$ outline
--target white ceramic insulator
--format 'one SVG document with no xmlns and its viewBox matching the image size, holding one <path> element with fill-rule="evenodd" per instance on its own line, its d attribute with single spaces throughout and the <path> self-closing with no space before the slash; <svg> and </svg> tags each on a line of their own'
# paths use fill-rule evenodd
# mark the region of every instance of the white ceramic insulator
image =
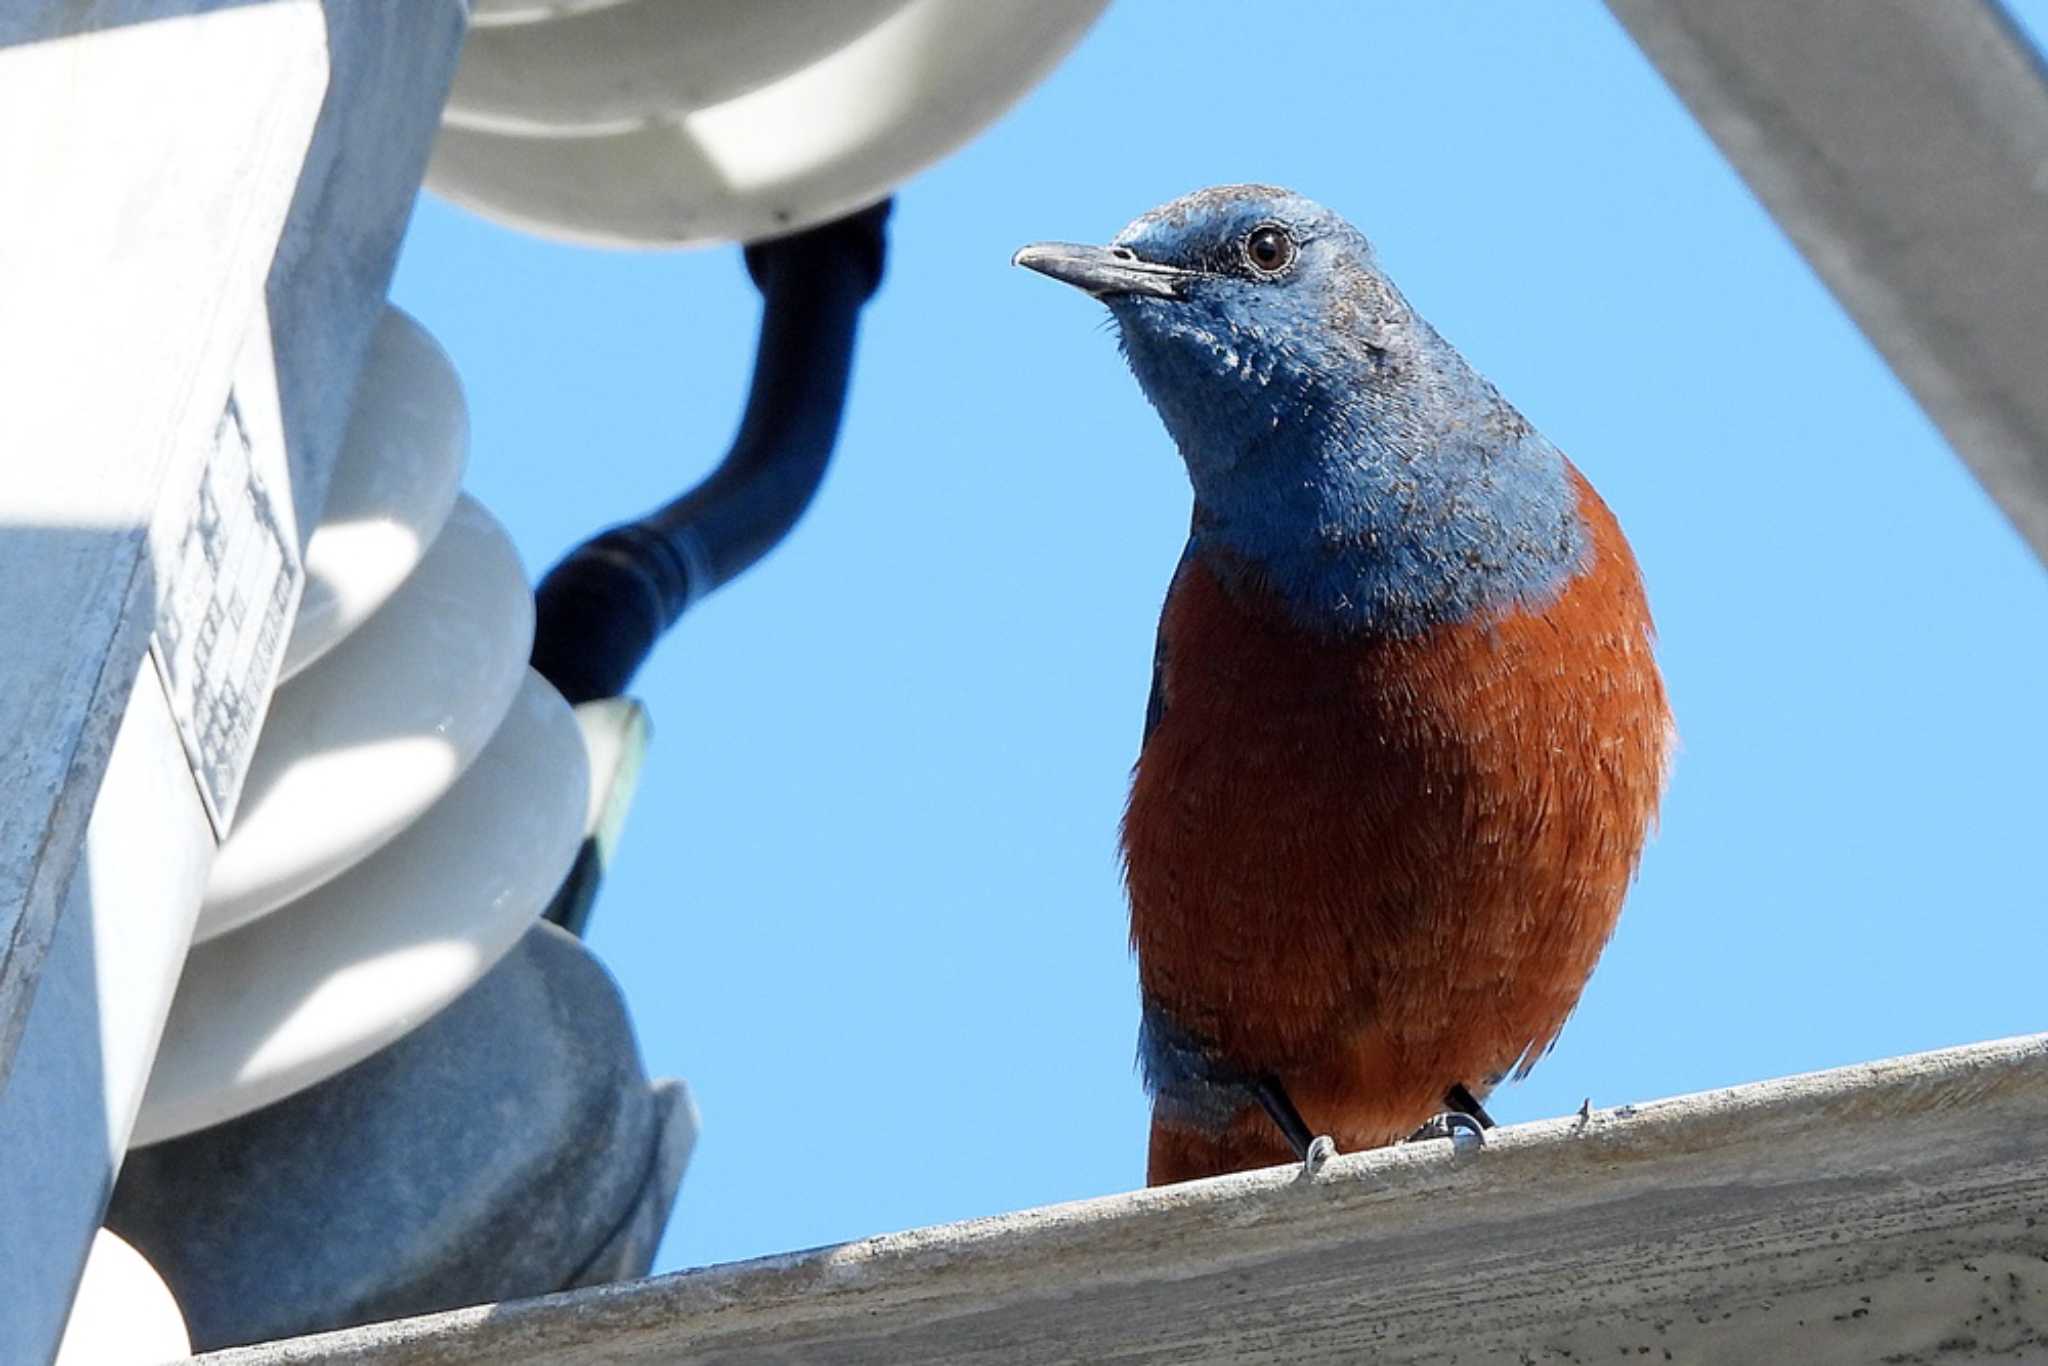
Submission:
<svg viewBox="0 0 2048 1366">
<path fill-rule="evenodd" d="M 131 1141 L 140 1146 L 225 1121 L 323 1080 L 415 1028 L 480 978 L 525 933 L 558 888 L 590 826 L 590 755 L 575 713 L 527 664 L 533 629 L 532 592 L 508 536 L 477 503 L 456 494 L 469 431 L 459 384 L 444 355 L 414 321 L 390 309 L 377 332 L 323 519 L 307 544 L 308 602 L 287 655 L 292 673 L 274 695 L 234 827 L 221 848 Z"/>
<path fill-rule="evenodd" d="M 321 519 L 305 549 L 306 585 L 280 670 L 279 684 L 285 683 L 357 629 L 408 579 L 440 532 L 457 499 L 469 448 L 469 422 L 460 381 L 450 359 L 429 334 L 403 312 L 388 307 L 380 318 L 357 390 L 376 397 L 354 404 L 343 444 L 348 456 L 332 472 Z"/>
<path fill-rule="evenodd" d="M 186 1324 L 171 1291 L 143 1255 L 104 1227 L 96 1232 L 53 1366 L 120 1366 L 124 1363 L 159 1363 L 184 1359 L 192 1350 Z"/>
<path fill-rule="evenodd" d="M 875 202 L 970 139 L 1024 96 L 1068 52 L 1107 4 L 1106 0 L 611 0 L 598 4 L 479 0 L 426 180 L 431 189 L 502 223 L 554 238 L 609 245 L 665 246 L 774 236 L 809 227 Z"/>
</svg>

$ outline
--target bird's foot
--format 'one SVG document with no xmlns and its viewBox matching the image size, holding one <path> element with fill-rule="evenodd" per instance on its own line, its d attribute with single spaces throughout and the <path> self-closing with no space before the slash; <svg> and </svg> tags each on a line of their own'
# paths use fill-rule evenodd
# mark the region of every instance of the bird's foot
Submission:
<svg viewBox="0 0 2048 1366">
<path fill-rule="evenodd" d="M 1312 1180 L 1325 1164 L 1339 1152 L 1331 1136 L 1323 1135 L 1315 1138 L 1310 1142 L 1303 1157 L 1299 1180 Z"/>
<path fill-rule="evenodd" d="M 1454 1139 L 1460 1131 L 1470 1134 L 1479 1146 L 1485 1146 L 1485 1126 L 1472 1116 L 1454 1111 L 1447 1111 L 1431 1118 L 1409 1136 L 1406 1142 L 1417 1142 L 1438 1139 Z"/>
</svg>

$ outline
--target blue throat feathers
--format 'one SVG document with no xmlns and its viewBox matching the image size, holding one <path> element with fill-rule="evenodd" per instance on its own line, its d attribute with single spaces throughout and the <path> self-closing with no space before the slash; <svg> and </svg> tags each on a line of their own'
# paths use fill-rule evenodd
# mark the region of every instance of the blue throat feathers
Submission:
<svg viewBox="0 0 2048 1366">
<path fill-rule="evenodd" d="M 1193 271 L 1175 299 L 1131 292 L 1107 296 L 1130 365 L 1181 451 L 1196 495 L 1193 549 L 1229 585 L 1254 584 L 1272 592 L 1301 627 L 1338 634 L 1414 635 L 1438 625 L 1545 605 L 1588 563 L 1589 541 L 1565 458 L 1419 316 L 1381 272 L 1367 239 L 1334 214 L 1285 191 L 1232 187 L 1189 197 L 1134 222 L 1115 242 L 1139 258 Z M 1280 271 L 1264 273 L 1242 258 L 1249 236 L 1270 223 L 1288 233 L 1293 251 Z"/>
</svg>

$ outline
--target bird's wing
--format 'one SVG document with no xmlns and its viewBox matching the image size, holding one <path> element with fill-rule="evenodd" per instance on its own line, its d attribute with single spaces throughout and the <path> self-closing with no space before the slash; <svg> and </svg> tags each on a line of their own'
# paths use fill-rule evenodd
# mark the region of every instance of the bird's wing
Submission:
<svg viewBox="0 0 2048 1366">
<path fill-rule="evenodd" d="M 1163 610 L 1160 625 L 1156 638 L 1150 688 L 1146 709 L 1143 734 L 1141 740 L 1141 751 L 1150 738 L 1166 711 L 1166 701 L 1164 677 L 1168 651 L 1165 629 L 1165 614 Z M 1165 599 L 1170 602 L 1193 554 L 1193 544 L 1191 540 L 1177 565 L 1168 587 Z"/>
<path fill-rule="evenodd" d="M 1141 738 L 1141 751 L 1152 735 L 1165 711 L 1165 702 L 1162 681 L 1162 671 L 1164 660 L 1164 641 L 1155 643 L 1155 650 L 1150 689 L 1146 709 L 1143 734 Z"/>
</svg>

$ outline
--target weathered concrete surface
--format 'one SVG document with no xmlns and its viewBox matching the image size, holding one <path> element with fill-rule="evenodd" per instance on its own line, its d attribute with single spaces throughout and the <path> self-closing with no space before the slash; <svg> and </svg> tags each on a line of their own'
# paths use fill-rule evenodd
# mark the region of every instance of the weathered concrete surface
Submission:
<svg viewBox="0 0 2048 1366">
<path fill-rule="evenodd" d="M 1607 0 L 1614 12 L 2039 555 L 2048 558 L 2048 287 L 2048 82 L 2032 47 L 1995 2 L 1974 0 Z"/>
<path fill-rule="evenodd" d="M 309 536 L 324 504 L 328 480 L 345 437 L 355 380 L 363 367 L 435 138 L 465 32 L 466 0 L 324 0 L 332 75 L 264 295 L 276 344 L 277 375 L 298 523 Z"/>
<path fill-rule="evenodd" d="M 0 1284 L 0 1361 L 42 1363 L 53 1353 L 138 1101 L 189 934 L 215 837 L 181 735 L 199 712 L 190 688 L 174 697 L 145 659 L 163 605 L 208 600 L 219 567 L 188 547 L 201 485 L 225 455 L 245 478 L 269 456 L 284 473 L 274 405 L 261 397 L 271 364 L 259 300 L 327 83 L 325 24 L 317 3 L 285 0 L 261 6 L 42 3 L 3 7 L 0 45 L 0 200 L 29 208 L 0 217 L 0 374 L 7 377 L 0 417 L 0 583 L 0 934 Z M 206 695 L 229 708 L 268 687 L 258 652 L 225 651 Z M 238 779 L 232 756 L 210 768 L 226 793 Z M 211 542 L 241 566 L 244 544 L 231 534 Z"/>
<path fill-rule="evenodd" d="M 7 376 L 0 439 L 9 474 L 0 499 L 0 640 L 0 792 L 0 1083 L 4 1083 L 122 711 L 154 625 L 157 585 L 174 567 L 154 564 L 152 527 L 182 521 L 198 484 L 304 160 L 327 77 L 325 27 L 318 4 L 287 0 L 257 6 L 39 3 L 0 19 L 0 201 L 35 209 L 0 215 L 0 375 Z"/>
<path fill-rule="evenodd" d="M 1838 1363 L 2048 1360 L 2048 1034 L 1943 1051 L 1496 1131 L 1483 1149 L 1440 1141 L 1336 1159 L 1311 1183 L 1286 1168 L 1034 1211 L 529 1302 L 498 1305 L 205 1357 L 206 1366 L 409 1366 L 629 1363 L 1516 1362 L 1613 1360 Z"/>
<path fill-rule="evenodd" d="M 73 876 L 8 1084 L 0 1088 L 0 1327 L 0 1363 L 40 1363 L 54 1350 L 145 1084 L 191 930 L 212 846 L 209 828 L 161 685 L 146 671 L 130 694 L 77 874 Z"/>
<path fill-rule="evenodd" d="M 298 592 L 297 542 L 319 504 L 366 339 L 377 315 L 461 39 L 461 0 L 21 0 L 0 6 L 0 198 L 31 210 L 0 215 L 0 456 L 8 475 L 0 494 L 0 878 L 0 1270 L 0 1362 L 47 1360 L 136 1110 L 218 830 L 229 818 Z M 222 619 L 254 622 L 250 635 L 197 657 Z M 270 570 L 262 582 L 229 583 L 258 559 Z M 127 854 L 127 864 L 87 852 L 89 843 Z M 119 725 L 130 758 L 110 760 Z"/>
</svg>

